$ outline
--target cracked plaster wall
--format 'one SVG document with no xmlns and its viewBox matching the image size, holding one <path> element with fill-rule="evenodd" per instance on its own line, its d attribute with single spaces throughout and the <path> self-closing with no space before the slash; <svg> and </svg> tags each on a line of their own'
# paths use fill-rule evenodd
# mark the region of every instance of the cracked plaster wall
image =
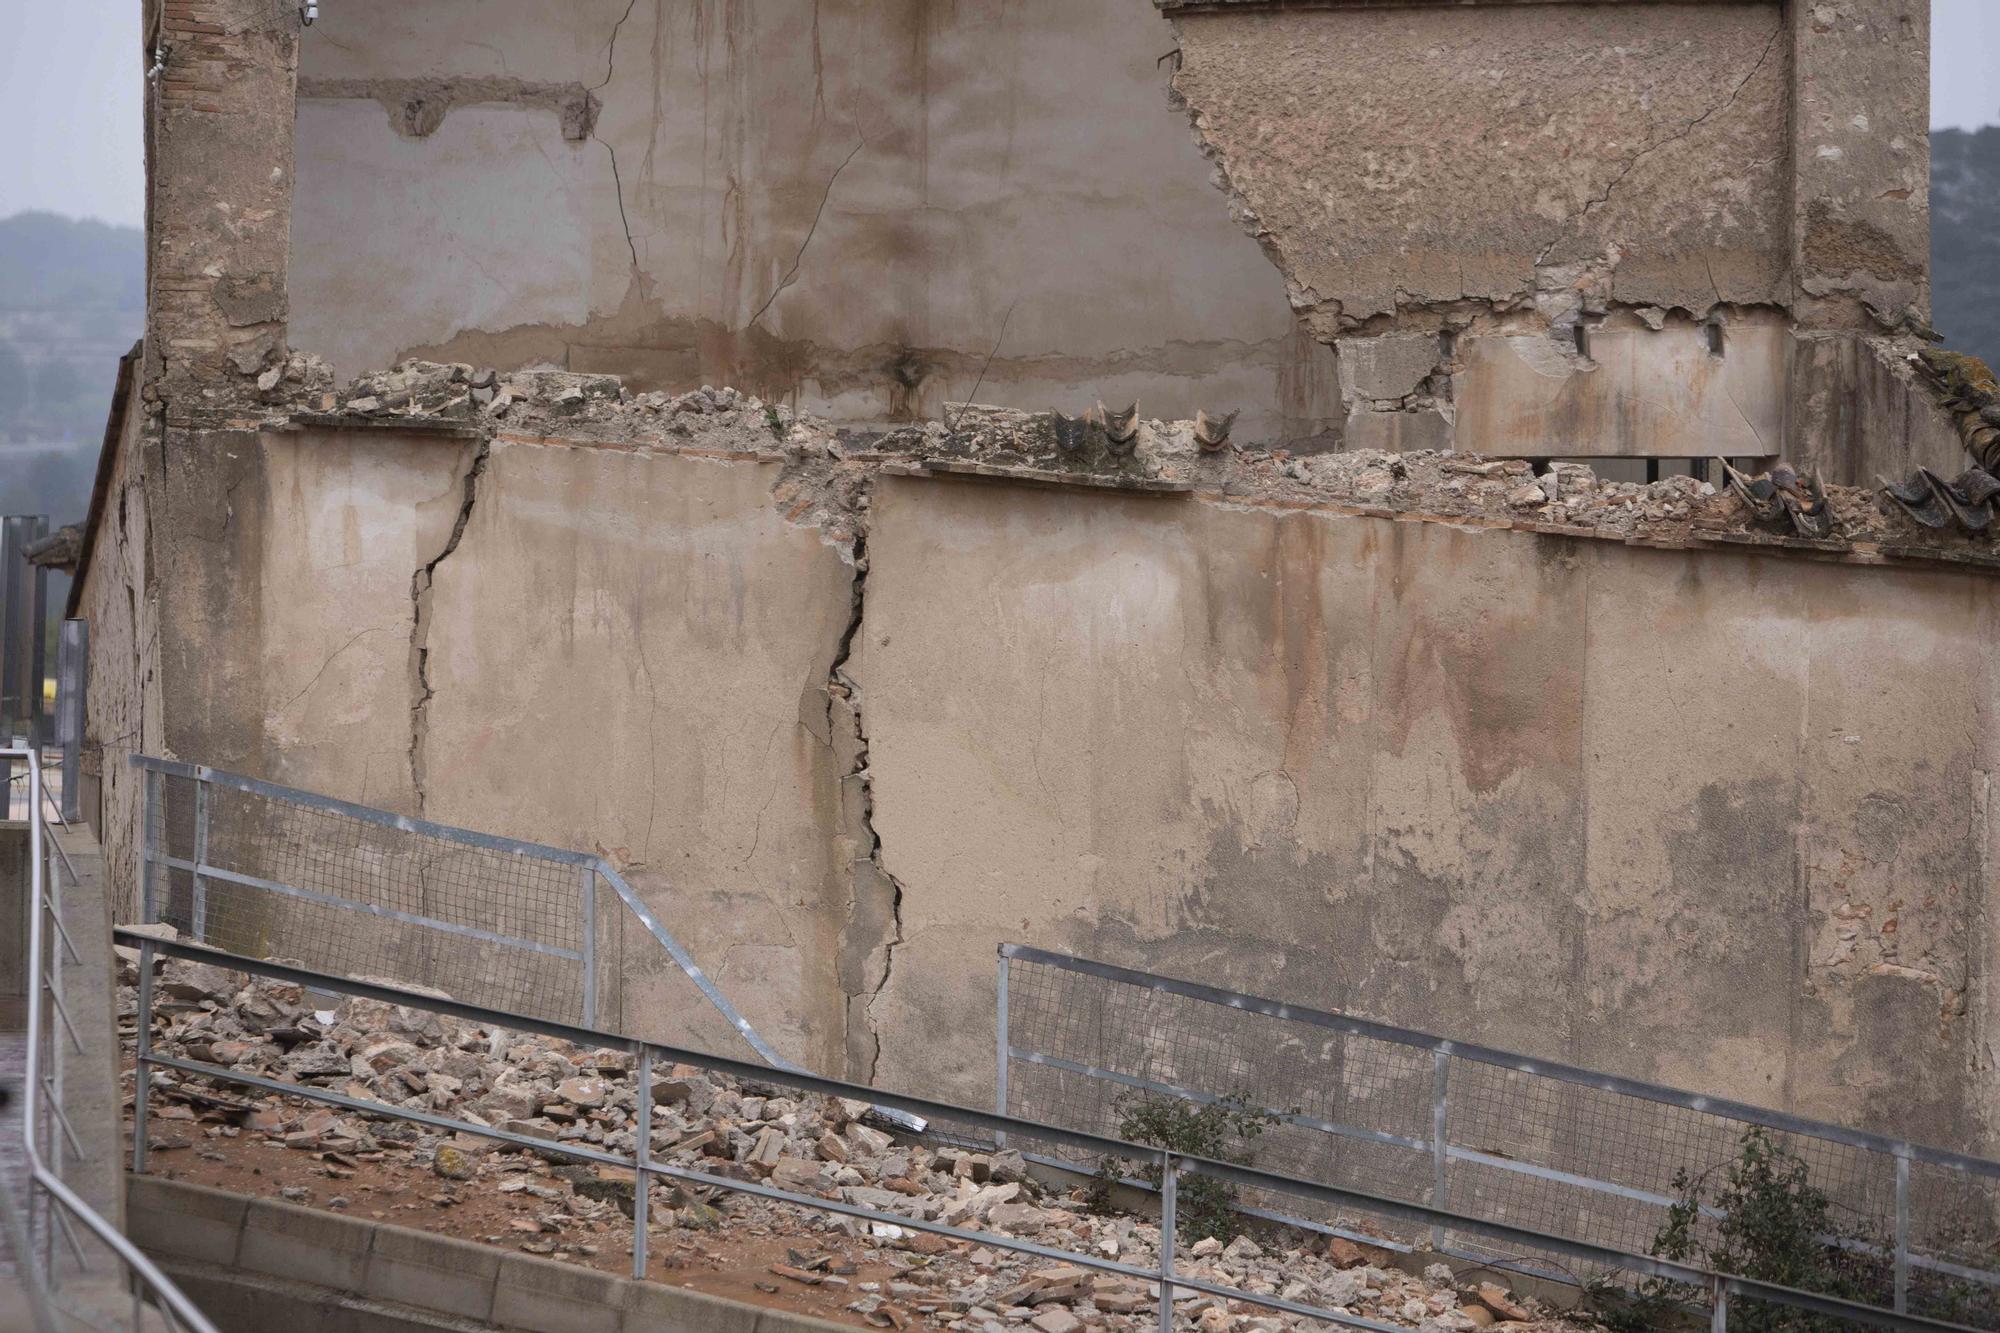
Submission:
<svg viewBox="0 0 2000 1333">
<path fill-rule="evenodd" d="M 447 822 L 605 853 L 780 1050 L 813 1066 L 978 1101 L 989 1087 L 993 945 L 1007 939 L 1056 947 L 1955 1145 L 1994 1147 L 1990 940 L 1995 619 L 1982 575 L 1833 566 L 1727 552 L 1678 552 L 1190 498 L 1088 494 L 994 483 L 880 477 L 852 519 L 812 515 L 814 488 L 788 464 L 495 438 L 466 506 L 476 441 L 370 430 L 212 434 L 185 472 L 223 480 L 199 493 L 162 482 L 176 521 L 162 551 L 170 746 L 178 753 L 352 799 L 414 812 L 410 745 L 421 746 L 427 814 Z M 625 931 L 613 1011 L 632 1029 L 719 1045 L 726 1036 L 643 933 Z M 427 707 L 412 734 L 413 572 L 426 567 Z"/>
<path fill-rule="evenodd" d="M 1157 0 L 1172 15 L 1182 57 L 1173 87 L 1225 183 L 1233 213 L 1267 250 L 1311 330 L 1351 359 L 1371 342 L 1449 332 L 1456 342 L 1433 345 L 1432 378 L 1401 401 L 1347 392 L 1346 447 L 1451 446 L 1522 456 L 1786 457 L 1843 484 L 1955 461 L 1905 409 L 1855 411 L 1872 433 L 1828 442 L 1828 388 L 1864 399 L 1882 386 L 1866 361 L 1907 353 L 1928 316 L 1927 8 L 1916 0 L 1845 0 L 1841 3 L 1372 3 L 1342 0 L 1283 7 L 1254 0 Z M 1700 400 L 1687 354 L 1717 316 L 1728 331 L 1729 395 Z M 1785 347 L 1788 327 L 1814 339 L 1877 342 L 1868 352 Z M 1602 361 L 1591 344 L 1617 342 L 1617 359 Z M 1860 372 L 1835 386 L 1830 366 Z"/>
<path fill-rule="evenodd" d="M 1787 295 L 1787 46 L 1778 4 L 1629 4 L 1338 7 L 1181 14 L 1175 22 L 1183 57 L 1173 86 L 1226 174 L 1242 221 L 1268 247 L 1317 332 L 1330 337 L 1378 317 L 1466 300 L 1525 306 L 1559 319 L 1584 295 L 1701 312 L 1713 303 L 1781 303 Z"/>
<path fill-rule="evenodd" d="M 1994 621 L 1985 581 L 1644 550 L 1210 503 L 1100 497 L 887 479 L 876 494 L 867 625 L 859 637 L 884 863 L 904 887 L 904 942 L 875 1013 L 888 1086 L 989 1088 L 993 945 L 1010 939 L 1320 1005 L 1947 1144 L 1996 1146 L 1984 914 L 1988 911 Z"/>
<path fill-rule="evenodd" d="M 330 357 L 342 377 L 414 354 L 509 367 L 537 363 L 621 374 L 634 389 L 727 384 L 841 419 L 928 417 L 981 381 L 980 399 L 1038 409 L 1140 398 L 1150 415 L 1243 409 L 1243 438 L 1307 437 L 1337 427 L 1341 412 L 1333 351 L 1298 333 L 1279 276 L 1231 221 L 1182 117 L 1167 102 L 1169 28 L 1145 0 L 1096 4 L 829 0 L 593 0 L 572 6 L 442 0 L 416 7 L 357 0 L 304 34 L 293 257 L 294 344 Z M 599 105 L 587 139 L 564 109 L 562 89 L 584 89 Z"/>
<path fill-rule="evenodd" d="M 164 721 L 159 622 L 152 553 L 142 422 L 134 383 L 105 485 L 106 502 L 91 564 L 72 593 L 73 613 L 89 622 L 90 651 L 83 759 L 85 816 L 93 819 L 105 857 L 107 880 L 118 921 L 136 919 L 139 854 L 136 837 L 143 784 L 128 764 L 131 754 L 161 752 Z M 91 806 L 92 778 L 95 784 L 95 810 Z"/>
</svg>

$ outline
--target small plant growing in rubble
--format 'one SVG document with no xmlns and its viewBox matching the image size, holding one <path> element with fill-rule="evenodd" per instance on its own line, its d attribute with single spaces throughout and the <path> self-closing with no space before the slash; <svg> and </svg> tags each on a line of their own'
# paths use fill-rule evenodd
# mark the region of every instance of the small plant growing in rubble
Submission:
<svg viewBox="0 0 2000 1333">
<path fill-rule="evenodd" d="M 1119 1138 L 1179 1153 L 1247 1166 L 1252 1161 L 1252 1145 L 1280 1118 L 1237 1093 L 1205 1105 L 1171 1097 L 1136 1094 L 1116 1102 Z M 1212 1237 L 1227 1243 L 1241 1231 L 1234 1188 L 1226 1182 L 1191 1172 L 1180 1175 L 1176 1193 L 1177 1232 L 1188 1244 Z M 1086 1196 L 1087 1207 L 1099 1212 L 1110 1211 L 1112 1186 L 1119 1180 L 1118 1162 L 1104 1158 Z M 1157 1164 L 1141 1166 L 1137 1175 L 1157 1190 L 1164 1175 Z"/>
</svg>

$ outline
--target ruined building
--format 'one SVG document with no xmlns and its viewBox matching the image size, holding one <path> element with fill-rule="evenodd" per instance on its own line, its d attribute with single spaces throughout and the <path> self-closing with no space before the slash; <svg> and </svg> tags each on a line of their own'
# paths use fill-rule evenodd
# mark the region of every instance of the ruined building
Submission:
<svg viewBox="0 0 2000 1333">
<path fill-rule="evenodd" d="M 149 320 L 109 426 L 71 611 L 91 621 L 88 793 L 113 866 L 133 878 L 134 751 L 166 754 L 368 804 L 607 856 L 786 1056 L 830 1072 L 972 1098 L 989 1085 L 994 945 L 1035 943 L 1988 1153 L 1999 1150 L 1995 579 L 1992 380 L 1927 341 L 1927 5 L 1921 0 L 1567 3 L 1202 0 L 321 1 L 309 27 L 291 0 L 171 0 L 148 8 Z M 616 1022 L 652 1036 L 704 1035 L 635 948 Z"/>
</svg>

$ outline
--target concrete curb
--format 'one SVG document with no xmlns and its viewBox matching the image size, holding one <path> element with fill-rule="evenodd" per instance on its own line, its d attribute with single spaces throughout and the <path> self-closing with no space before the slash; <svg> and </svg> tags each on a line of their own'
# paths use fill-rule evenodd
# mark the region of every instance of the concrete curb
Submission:
<svg viewBox="0 0 2000 1333">
<path fill-rule="evenodd" d="M 269 1321 L 276 1306 L 339 1317 L 289 1325 L 299 1330 L 474 1328 L 529 1333 L 853 1333 L 852 1326 L 731 1301 L 656 1282 L 639 1282 L 582 1267 L 377 1222 L 150 1176 L 126 1177 L 127 1228 L 133 1240 L 177 1277 L 190 1279 L 190 1293 L 225 1327 L 280 1327 Z M 226 1316 L 238 1307 L 263 1322 L 241 1323 Z"/>
</svg>

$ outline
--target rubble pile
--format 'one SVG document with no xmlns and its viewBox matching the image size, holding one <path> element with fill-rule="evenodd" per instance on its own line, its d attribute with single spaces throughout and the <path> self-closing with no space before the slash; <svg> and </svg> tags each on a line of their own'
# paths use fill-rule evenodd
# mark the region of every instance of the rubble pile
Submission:
<svg viewBox="0 0 2000 1333">
<path fill-rule="evenodd" d="M 636 450 L 679 449 L 783 459 L 794 475 L 788 495 L 833 485 L 806 521 L 850 529 L 863 521 L 848 501 L 878 468 L 953 471 L 1091 486 L 1184 490 L 1248 502 L 1361 508 L 1486 523 L 1527 524 L 1616 539 L 1676 541 L 1713 533 L 1797 537 L 1794 525 L 1774 520 L 1721 484 L 1679 475 L 1648 483 L 1603 480 L 1586 464 L 1556 462 L 1538 474 L 1528 461 L 1435 450 L 1393 454 L 1372 450 L 1302 455 L 1230 441 L 1214 421 L 1162 420 L 1096 406 L 1076 415 L 947 403 L 941 419 L 878 430 L 850 430 L 723 386 L 675 394 L 628 391 L 616 376 L 545 370 L 509 371 L 414 361 L 359 377 L 338 391 L 308 357 L 269 373 L 273 401 L 286 395 L 304 420 L 321 423 L 436 423 L 486 434 L 506 433 Z M 1930 531 L 1874 490 L 1830 485 L 1823 533 L 1836 547 L 1861 542 L 1963 545 L 1964 538 Z"/>
<path fill-rule="evenodd" d="M 419 1009 L 353 998 L 326 1009 L 298 987 L 177 960 L 157 961 L 155 1047 L 158 1052 L 543 1139 L 627 1156 L 635 1150 L 637 1089 L 631 1056 L 482 1027 Z M 655 1069 L 650 1147 L 656 1161 L 968 1229 L 990 1231 L 1144 1267 L 1158 1261 L 1158 1227 L 1140 1216 L 1087 1213 L 1081 1190 L 1064 1194 L 1035 1180 L 1019 1152 L 981 1152 L 918 1142 L 878 1124 L 866 1102 L 804 1095 L 675 1066 Z M 633 1173 L 397 1120 L 375 1118 L 159 1069 L 152 1075 L 150 1140 L 168 1169 L 180 1149 L 211 1160 L 285 1152 L 309 1154 L 338 1189 L 364 1169 L 397 1168 L 409 1177 L 407 1212 L 451 1210 L 485 1198 L 505 1203 L 504 1226 L 481 1239 L 584 1262 L 629 1251 Z M 970 1333 L 1070 1333 L 1150 1327 L 1155 1321 L 1153 1286 L 1136 1279 L 877 1222 L 818 1213 L 720 1188 L 659 1180 L 648 1203 L 652 1231 L 783 1238 L 786 1261 L 763 1265 L 756 1284 L 767 1292 L 816 1287 L 841 1311 L 883 1328 L 920 1323 Z M 1443 1264 L 1416 1276 L 1390 1267 L 1388 1251 L 1278 1229 L 1180 1247 L 1177 1269 L 1190 1277 L 1425 1330 L 1553 1329 L 1552 1316 L 1492 1285 L 1462 1288 Z M 1279 1333 L 1311 1323 L 1249 1304 L 1185 1291 L 1177 1304 L 1183 1325 L 1207 1333 Z M 120 1018 L 128 1043 L 136 1031 L 138 953 L 121 948 Z M 305 1203 L 311 1192 L 293 1185 L 278 1192 Z M 324 1206 L 352 1208 L 355 1199 L 336 1193 Z"/>
</svg>

